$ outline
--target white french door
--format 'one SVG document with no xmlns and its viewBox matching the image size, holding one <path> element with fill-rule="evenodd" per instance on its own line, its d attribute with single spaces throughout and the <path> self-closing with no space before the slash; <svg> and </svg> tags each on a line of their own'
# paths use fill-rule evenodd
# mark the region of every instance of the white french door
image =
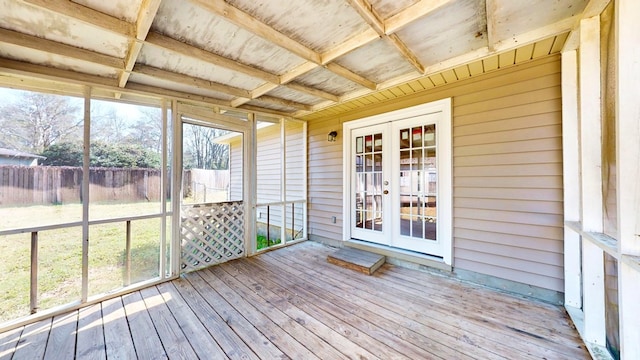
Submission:
<svg viewBox="0 0 640 360">
<path fill-rule="evenodd" d="M 365 121 L 359 121 L 345 128 L 349 135 L 349 144 L 344 149 L 350 154 L 345 176 L 348 180 L 348 184 L 349 232 L 350 238 L 441 257 L 449 264 L 451 253 L 451 167 L 450 112 L 439 108 L 427 109 L 420 114 L 402 112 L 387 114 L 387 118 L 378 116 L 371 120 L 379 123 L 370 125 Z"/>
</svg>

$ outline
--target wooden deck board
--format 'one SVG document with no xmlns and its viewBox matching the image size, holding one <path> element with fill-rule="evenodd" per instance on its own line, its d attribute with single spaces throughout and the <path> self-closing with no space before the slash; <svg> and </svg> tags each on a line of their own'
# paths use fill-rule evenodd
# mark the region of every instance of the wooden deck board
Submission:
<svg viewBox="0 0 640 360">
<path fill-rule="evenodd" d="M 21 335 L 24 327 L 20 327 L 0 334 L 0 360 L 8 360 L 12 358 Z"/>
<path fill-rule="evenodd" d="M 11 359 L 73 358 L 92 359 L 119 358 L 163 358 L 260 359 L 288 358 L 429 359 L 588 359 L 589 355 L 562 308 L 499 292 L 446 277 L 384 264 L 372 277 L 329 264 L 326 259 L 335 250 L 310 241 L 249 258 L 238 260 L 186 275 L 182 278 L 0 334 L 0 360 Z"/>
<path fill-rule="evenodd" d="M 79 310 L 79 317 L 77 331 L 77 335 L 76 358 L 92 360 L 102 360 L 106 359 L 106 347 L 104 339 L 104 334 L 101 304 L 95 304 Z"/>
<path fill-rule="evenodd" d="M 78 319 L 78 311 L 73 312 L 57 316 L 53 318 L 52 325 L 46 347 L 44 359 L 67 359 L 75 357 L 75 349 Z"/>
<path fill-rule="evenodd" d="M 162 342 L 157 334 L 153 321 L 150 316 L 144 301 L 139 291 L 123 296 L 122 299 L 133 342 L 136 349 L 136 353 L 139 359 L 154 359 L 166 357 Z"/>
</svg>

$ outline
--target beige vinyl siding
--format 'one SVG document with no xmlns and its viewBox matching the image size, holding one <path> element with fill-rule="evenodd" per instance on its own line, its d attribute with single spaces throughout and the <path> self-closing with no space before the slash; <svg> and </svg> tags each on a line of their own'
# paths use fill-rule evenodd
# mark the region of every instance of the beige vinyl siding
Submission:
<svg viewBox="0 0 640 360">
<path fill-rule="evenodd" d="M 259 129 L 257 135 L 257 203 L 260 204 L 278 202 L 282 201 L 281 197 L 282 175 L 282 158 L 281 127 L 278 123 Z M 285 161 L 286 167 L 286 195 L 287 201 L 304 200 L 304 159 L 302 155 L 305 140 L 303 136 L 304 127 L 302 123 L 288 120 L 285 125 L 286 143 Z M 231 170 L 232 180 L 235 172 L 241 170 L 242 162 L 241 154 L 242 146 L 239 136 L 230 141 L 231 149 Z M 269 219 L 272 225 L 280 226 L 282 222 L 282 209 L 279 205 L 269 207 Z M 303 220 L 303 205 L 297 205 L 294 210 L 297 224 L 301 224 Z M 242 194 L 242 182 L 232 181 L 230 185 L 232 194 Z M 266 207 L 258 207 L 258 221 L 263 223 L 267 221 Z M 291 224 L 291 210 L 290 206 L 285 209 L 287 218 L 287 224 Z"/>
<path fill-rule="evenodd" d="M 243 162 L 243 149 L 242 136 L 239 136 L 232 139 L 233 140 L 229 143 L 230 161 L 229 165 L 230 171 L 230 200 L 232 201 L 243 200 L 243 188 L 242 184 L 244 183 Z"/>
<path fill-rule="evenodd" d="M 308 186 L 309 190 L 308 201 L 308 210 L 309 238 L 320 237 L 338 241 L 342 239 L 343 178 L 342 159 L 342 147 L 343 141 L 342 124 L 332 120 L 309 122 L 308 133 Z M 335 142 L 327 142 L 328 133 L 335 130 L 339 133 Z M 330 221 L 335 216 L 337 220 L 335 224 Z"/>
<path fill-rule="evenodd" d="M 341 133 L 336 143 L 328 143 L 325 135 L 332 129 L 341 129 L 343 122 L 449 97 L 453 99 L 453 222 L 454 268 L 463 269 L 556 291 L 563 291 L 562 170 L 560 62 L 559 55 L 545 58 L 437 88 L 331 119 L 309 122 L 309 169 L 310 217 L 310 233 L 334 239 L 341 239 L 342 171 L 321 171 L 327 167 L 341 169 Z M 338 216 L 338 224 L 329 224 L 331 216 Z"/>
</svg>

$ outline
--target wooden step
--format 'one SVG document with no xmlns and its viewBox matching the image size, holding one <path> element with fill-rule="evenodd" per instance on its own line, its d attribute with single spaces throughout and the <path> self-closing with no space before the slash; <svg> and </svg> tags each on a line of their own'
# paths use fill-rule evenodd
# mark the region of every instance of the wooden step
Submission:
<svg viewBox="0 0 640 360">
<path fill-rule="evenodd" d="M 385 256 L 353 248 L 345 247 L 327 256 L 327 261 L 333 264 L 369 275 L 373 274 L 386 260 Z"/>
</svg>

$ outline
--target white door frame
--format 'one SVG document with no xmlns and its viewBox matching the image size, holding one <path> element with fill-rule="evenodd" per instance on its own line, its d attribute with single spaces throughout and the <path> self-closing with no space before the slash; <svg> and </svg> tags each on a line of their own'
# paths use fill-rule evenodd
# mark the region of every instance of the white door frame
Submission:
<svg viewBox="0 0 640 360">
<path fill-rule="evenodd" d="M 438 149 L 440 156 L 438 166 L 439 177 L 438 220 L 439 224 L 438 231 L 439 241 L 443 241 L 443 263 L 452 265 L 452 150 L 452 102 L 450 97 L 449 98 L 377 115 L 343 123 L 343 130 L 344 137 L 343 146 L 343 241 L 351 240 L 351 178 L 350 174 L 353 163 L 351 152 L 351 131 L 355 129 L 438 112 L 442 112 L 442 120 L 437 131 L 439 144 Z"/>
</svg>

